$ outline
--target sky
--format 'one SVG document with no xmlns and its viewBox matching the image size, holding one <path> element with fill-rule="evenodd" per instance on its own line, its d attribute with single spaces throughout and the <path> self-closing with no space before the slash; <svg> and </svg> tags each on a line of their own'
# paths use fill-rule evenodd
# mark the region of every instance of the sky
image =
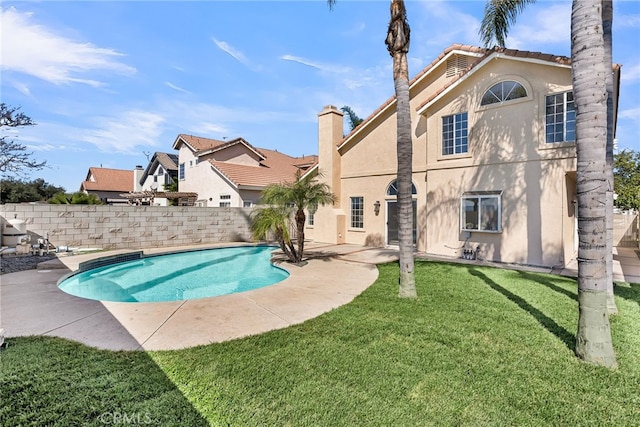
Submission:
<svg viewBox="0 0 640 427">
<path fill-rule="evenodd" d="M 389 1 L 339 0 L 331 11 L 325 0 L 291 1 L 3 1 L 1 7 L 0 100 L 31 117 L 37 125 L 10 130 L 10 137 L 33 152 L 33 159 L 47 161 L 48 167 L 25 176 L 27 180 L 41 178 L 70 192 L 78 191 L 90 167 L 129 169 L 146 165 L 155 151 L 177 153 L 171 146 L 180 132 L 219 140 L 241 137 L 257 148 L 274 149 L 293 156 L 317 154 L 317 115 L 325 105 L 349 106 L 364 119 L 394 94 L 391 60 L 384 43 L 389 17 Z M 410 78 L 418 73 L 450 45 L 457 43 L 481 46 L 478 32 L 485 1 L 406 1 L 412 43 L 408 56 Z M 622 65 L 617 136 L 618 149 L 640 150 L 640 0 L 618 0 L 614 1 L 613 60 Z M 527 7 L 511 30 L 506 44 L 510 48 L 570 56 L 570 1 L 540 1 Z"/>
</svg>

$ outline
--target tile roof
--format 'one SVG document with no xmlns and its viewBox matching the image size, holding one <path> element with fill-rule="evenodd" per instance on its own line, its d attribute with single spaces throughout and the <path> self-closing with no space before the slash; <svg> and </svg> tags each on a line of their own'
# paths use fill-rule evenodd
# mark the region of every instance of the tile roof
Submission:
<svg viewBox="0 0 640 427">
<path fill-rule="evenodd" d="M 170 171 L 178 171 L 178 154 L 173 154 L 161 152 L 156 152 L 155 155 L 159 163 L 163 166 L 165 170 Z"/>
<path fill-rule="evenodd" d="M 223 175 L 238 187 L 265 187 L 270 184 L 274 184 L 286 182 L 292 182 L 295 178 L 296 172 L 301 169 L 298 165 L 307 166 L 317 161 L 317 156 L 292 157 L 274 150 L 259 149 L 265 156 L 264 160 L 257 166 L 242 165 L 212 160 L 208 160 L 210 164 Z"/>
<path fill-rule="evenodd" d="M 227 141 L 223 141 L 191 135 L 179 134 L 174 144 L 175 149 L 180 141 L 184 142 L 194 150 L 196 156 L 222 150 L 241 143 L 248 149 L 256 153 L 259 158 L 259 166 L 244 165 L 210 159 L 208 161 L 218 172 L 238 187 L 264 187 L 270 184 L 293 181 L 298 170 L 304 171 L 318 162 L 318 156 L 314 155 L 299 157 L 293 157 L 277 151 L 255 147 L 240 137 Z"/>
<path fill-rule="evenodd" d="M 111 169 L 107 168 L 90 167 L 87 176 L 86 180 L 81 183 L 81 190 L 102 191 L 115 191 L 128 192 L 133 190 L 134 172 L 130 170 Z M 91 176 L 95 180 L 89 180 Z"/>
<path fill-rule="evenodd" d="M 430 96 L 428 100 L 418 107 L 418 110 L 461 78 L 484 59 L 493 54 L 496 53 L 516 58 L 533 59 L 550 62 L 562 65 L 570 65 L 572 61 L 568 57 L 549 54 L 496 47 L 489 49 L 470 45 L 454 44 L 445 49 L 443 52 L 428 65 L 411 79 L 409 83 L 410 87 L 423 76 L 428 73 L 448 55 L 452 52 L 457 51 L 466 52 L 480 58 L 474 63 L 441 88 L 434 94 Z M 368 124 L 373 118 L 392 104 L 396 99 L 395 94 L 386 101 L 340 141 L 336 144 L 340 146 L 358 131 Z"/>
<path fill-rule="evenodd" d="M 227 143 L 227 141 L 223 141 L 207 138 L 200 137 L 192 135 L 184 134 L 179 134 L 175 140 L 173 148 L 176 148 L 177 143 L 181 140 L 197 151 L 205 150 L 217 147 L 223 145 Z"/>
</svg>

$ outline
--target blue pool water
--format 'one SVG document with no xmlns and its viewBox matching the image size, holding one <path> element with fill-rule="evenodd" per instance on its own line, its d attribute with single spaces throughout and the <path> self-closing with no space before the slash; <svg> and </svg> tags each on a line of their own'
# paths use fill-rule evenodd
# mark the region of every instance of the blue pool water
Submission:
<svg viewBox="0 0 640 427">
<path fill-rule="evenodd" d="M 131 302 L 152 302 L 185 300 L 216 296 L 247 291 L 267 286 L 281 281 L 288 277 L 288 272 L 271 264 L 270 260 L 273 247 L 263 246 L 242 246 L 166 254 L 146 257 L 136 260 L 118 263 L 77 273 L 61 281 L 58 286 L 65 292 L 83 298 L 106 301 Z"/>
</svg>

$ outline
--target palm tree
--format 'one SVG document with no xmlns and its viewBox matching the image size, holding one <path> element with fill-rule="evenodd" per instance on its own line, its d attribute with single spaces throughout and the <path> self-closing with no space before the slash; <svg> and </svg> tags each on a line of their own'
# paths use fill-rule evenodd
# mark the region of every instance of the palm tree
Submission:
<svg viewBox="0 0 640 427">
<path fill-rule="evenodd" d="M 606 243 L 607 187 L 608 180 L 606 152 L 607 138 L 607 97 L 606 74 L 611 72 L 611 66 L 605 62 L 605 45 L 602 27 L 602 0 L 577 1 L 573 0 L 571 26 L 571 49 L 574 99 L 576 111 L 578 219 L 579 223 L 578 282 L 579 320 L 576 338 L 576 354 L 583 360 L 609 367 L 616 367 L 616 359 L 612 344 L 607 305 Z"/>
<path fill-rule="evenodd" d="M 396 99 L 397 133 L 397 193 L 399 256 L 400 275 L 399 280 L 399 296 L 403 298 L 413 298 L 417 297 L 415 282 L 413 246 L 413 221 L 412 182 L 412 145 L 409 85 L 407 55 L 410 44 L 410 28 L 408 23 L 405 5 L 403 0 L 391 0 L 390 7 L 390 20 L 385 42 L 388 50 L 393 59 L 393 74 Z M 331 9 L 337 0 L 328 0 Z"/>
<path fill-rule="evenodd" d="M 613 171 L 614 110 L 613 105 L 613 72 L 607 72 L 607 139 L 606 152 L 608 181 L 607 186 L 607 234 L 606 279 L 608 295 L 607 307 L 609 314 L 617 314 L 618 310 L 615 302 L 613 282 L 613 191 L 614 186 Z M 514 24 L 517 17 L 528 4 L 535 3 L 536 0 L 489 0 L 485 6 L 484 15 L 480 30 L 481 38 L 486 48 L 491 46 L 494 40 L 501 47 L 505 47 L 505 41 L 510 26 Z M 613 70 L 612 53 L 612 33 L 613 5 L 612 0 L 602 0 L 602 24 L 604 32 L 605 52 L 605 58 L 607 70 Z"/>
<path fill-rule="evenodd" d="M 285 206 L 267 206 L 269 207 L 258 208 L 252 212 L 251 224 L 252 236 L 254 240 L 269 240 L 273 237 L 278 243 L 283 252 L 291 262 L 296 262 L 297 257 L 295 248 L 290 238 L 289 229 L 291 214 L 291 210 Z"/>
<path fill-rule="evenodd" d="M 412 148 L 410 102 L 407 56 L 410 43 L 410 29 L 403 0 L 392 0 L 390 7 L 390 19 L 386 41 L 387 48 L 393 59 L 393 74 L 396 97 L 397 137 L 397 198 L 400 276 L 399 281 L 399 297 L 417 298 L 414 270 L 413 241 L 413 212 L 412 189 Z"/>
<path fill-rule="evenodd" d="M 606 261 L 607 305 L 608 314 L 617 314 L 618 311 L 614 296 L 613 277 L 613 226 L 614 184 L 614 175 L 613 171 L 614 161 L 613 149 L 614 143 L 614 109 L 613 100 L 614 88 L 612 50 L 612 35 L 613 5 L 612 0 L 602 0 L 602 20 L 605 50 L 606 83 L 607 95 L 607 138 L 606 149 L 607 195 L 607 231 L 607 257 Z"/>
<path fill-rule="evenodd" d="M 573 0 L 571 21 L 571 56 L 576 122 L 578 219 L 579 246 L 578 255 L 578 284 L 579 322 L 576 337 L 576 355 L 585 361 L 609 367 L 617 366 L 612 344 L 607 305 L 607 260 L 606 205 L 608 177 L 606 156 L 607 148 L 608 125 L 613 116 L 607 116 L 606 98 L 612 95 L 607 93 L 606 74 L 612 72 L 611 62 L 605 62 L 606 51 L 611 49 L 610 38 L 605 42 L 603 31 L 603 0 Z M 485 8 L 485 13 L 480 32 L 485 45 L 489 45 L 494 38 L 503 46 L 508 29 L 524 6 L 533 0 L 489 0 Z"/>
<path fill-rule="evenodd" d="M 291 207 L 294 213 L 296 228 L 297 251 L 293 251 L 293 262 L 300 263 L 303 257 L 305 236 L 304 230 L 306 220 L 305 209 L 315 210 L 318 206 L 332 204 L 336 202 L 337 196 L 331 192 L 330 188 L 326 183 L 318 182 L 315 175 L 310 174 L 302 177 L 300 171 L 297 172 L 295 181 L 269 185 L 263 190 L 262 194 L 261 203 L 277 207 L 284 208 Z"/>
</svg>

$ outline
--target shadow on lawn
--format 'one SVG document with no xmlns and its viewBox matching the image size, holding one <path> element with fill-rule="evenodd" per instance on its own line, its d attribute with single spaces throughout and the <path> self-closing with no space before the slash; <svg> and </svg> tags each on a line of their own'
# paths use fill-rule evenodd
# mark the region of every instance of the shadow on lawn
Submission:
<svg viewBox="0 0 640 427">
<path fill-rule="evenodd" d="M 518 274 L 523 278 L 528 280 L 533 281 L 547 287 L 552 290 L 556 292 L 564 295 L 575 301 L 579 300 L 578 299 L 577 294 L 577 283 L 575 283 L 575 288 L 575 292 L 568 290 L 556 285 L 551 279 L 544 277 L 539 274 L 534 274 L 524 271 L 518 271 Z M 575 279 L 564 278 L 564 280 L 572 280 L 575 282 Z"/>
<path fill-rule="evenodd" d="M 100 350 L 60 338 L 35 336 L 29 337 L 10 338 L 8 347 L 2 351 L 2 373 L 0 381 L 0 399 L 3 403 L 1 421 L 2 426 L 35 425 L 116 425 L 209 426 L 208 422 L 145 351 L 117 351 Z"/>
<path fill-rule="evenodd" d="M 529 304 L 525 299 L 511 292 L 503 287 L 480 271 L 474 268 L 469 268 L 469 273 L 485 282 L 489 287 L 503 295 L 516 304 L 521 308 L 532 315 L 542 326 L 561 340 L 570 350 L 575 351 L 576 336 L 568 331 L 538 309 Z"/>
<path fill-rule="evenodd" d="M 615 295 L 630 301 L 636 302 L 640 307 L 640 284 L 630 283 L 614 283 L 614 293 Z"/>
</svg>

